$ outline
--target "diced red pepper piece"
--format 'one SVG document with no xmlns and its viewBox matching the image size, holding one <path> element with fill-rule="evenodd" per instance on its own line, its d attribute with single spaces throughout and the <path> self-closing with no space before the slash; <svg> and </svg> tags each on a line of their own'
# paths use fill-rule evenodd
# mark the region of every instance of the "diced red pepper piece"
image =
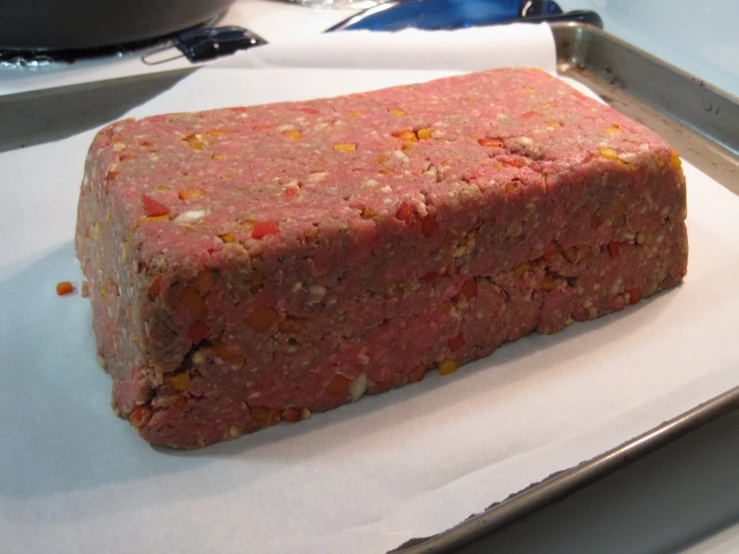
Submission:
<svg viewBox="0 0 739 554">
<path fill-rule="evenodd" d="M 395 386 L 395 378 L 389 378 L 387 379 L 379 380 L 374 382 L 374 387 L 368 392 L 375 393 L 385 392 L 385 391 L 389 390 Z"/>
<path fill-rule="evenodd" d="M 431 283 L 439 277 L 439 273 L 437 272 L 430 272 L 420 277 L 419 280 L 425 284 L 429 284 Z"/>
<path fill-rule="evenodd" d="M 614 259 L 618 257 L 620 253 L 620 246 L 618 242 L 612 241 L 614 242 L 610 242 L 607 246 L 608 252 L 611 259 Z"/>
<path fill-rule="evenodd" d="M 552 261 L 556 252 L 557 248 L 557 243 L 553 241 L 547 247 L 543 255 L 544 259 L 550 262 Z"/>
<path fill-rule="evenodd" d="M 130 414 L 129 419 L 129 424 L 136 428 L 140 428 L 150 416 L 150 409 L 146 406 L 139 406 Z"/>
<path fill-rule="evenodd" d="M 423 380 L 425 376 L 427 368 L 425 364 L 421 363 L 416 366 L 409 372 L 408 377 L 408 382 L 418 382 Z"/>
<path fill-rule="evenodd" d="M 189 329 L 187 334 L 192 343 L 196 344 L 205 338 L 210 334 L 210 329 L 205 320 L 199 319 Z"/>
<path fill-rule="evenodd" d="M 466 281 L 462 287 L 461 291 L 468 300 L 477 296 L 477 286 L 474 280 L 471 279 Z"/>
<path fill-rule="evenodd" d="M 287 197 L 293 197 L 297 195 L 299 191 L 299 188 L 295 187 L 289 187 L 284 190 L 284 196 Z"/>
<path fill-rule="evenodd" d="M 302 419 L 301 410 L 293 406 L 291 406 L 284 409 L 282 413 L 282 418 L 292 423 L 296 423 Z"/>
<path fill-rule="evenodd" d="M 635 304 L 639 302 L 641 297 L 640 296 L 640 292 L 638 288 L 632 288 L 627 291 L 628 296 L 630 305 L 631 304 Z"/>
<path fill-rule="evenodd" d="M 461 350 L 466 344 L 466 342 L 462 334 L 461 334 L 454 337 L 448 341 L 449 348 L 454 352 Z"/>
<path fill-rule="evenodd" d="M 162 278 L 161 274 L 156 274 L 153 279 L 148 290 L 148 295 L 151 300 L 153 297 L 161 293 L 161 282 Z"/>
<path fill-rule="evenodd" d="M 528 119 L 530 118 L 541 117 L 541 113 L 534 111 L 528 111 L 523 113 L 521 117 L 524 118 Z"/>
<path fill-rule="evenodd" d="M 435 218 L 431 214 L 427 214 L 426 216 L 421 219 L 421 229 L 423 234 L 427 239 L 434 235 L 438 228 L 438 224 Z"/>
<path fill-rule="evenodd" d="M 302 107 L 301 110 L 302 112 L 313 115 L 316 115 L 320 113 L 320 111 L 314 108 L 306 107 Z"/>
<path fill-rule="evenodd" d="M 257 239 L 261 239 L 268 235 L 276 235 L 281 234 L 277 223 L 273 221 L 266 221 L 264 222 L 257 222 L 254 226 L 251 234 L 252 238 Z"/>
<path fill-rule="evenodd" d="M 169 215 L 170 211 L 168 207 L 146 195 L 142 195 L 142 200 L 144 208 L 145 214 L 148 217 L 156 217 L 160 216 Z"/>
<path fill-rule="evenodd" d="M 59 282 L 56 286 L 56 291 L 59 296 L 70 294 L 74 292 L 74 287 L 71 282 L 67 281 Z"/>
<path fill-rule="evenodd" d="M 398 209 L 395 215 L 395 217 L 407 224 L 411 224 L 417 217 L 416 211 L 414 206 L 406 202 L 403 202 Z"/>
</svg>

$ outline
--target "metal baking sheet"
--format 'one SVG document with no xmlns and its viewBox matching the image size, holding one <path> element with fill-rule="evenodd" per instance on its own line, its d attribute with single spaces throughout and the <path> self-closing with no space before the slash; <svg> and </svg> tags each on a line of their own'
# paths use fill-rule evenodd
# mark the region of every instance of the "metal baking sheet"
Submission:
<svg viewBox="0 0 739 554">
<path fill-rule="evenodd" d="M 734 193 L 739 193 L 739 99 L 732 96 L 596 28 L 580 24 L 553 24 L 552 28 L 556 43 L 559 75 L 577 80 L 590 88 L 612 107 L 649 127 L 669 141 L 685 159 Z M 595 481 L 733 410 L 739 409 L 739 386 L 595 458 L 537 483 L 436 536 L 409 541 L 394 551 L 404 554 L 434 554 L 448 552 L 469 544 L 569 495 Z"/>
<path fill-rule="evenodd" d="M 685 159 L 735 193 L 739 195 L 739 138 L 735 131 L 739 124 L 739 100 L 597 29 L 577 24 L 552 25 L 556 42 L 559 74 L 583 83 L 613 107 L 650 127 L 671 142 Z M 161 93 L 196 69 L 177 70 L 0 97 L 0 152 L 59 139 L 100 126 L 123 115 L 130 109 Z M 616 448 L 578 466 L 551 476 L 443 533 L 432 537 L 413 539 L 396 550 L 405 554 L 447 552 L 467 544 L 573 492 L 739 406 L 739 388 L 735 388 Z"/>
</svg>

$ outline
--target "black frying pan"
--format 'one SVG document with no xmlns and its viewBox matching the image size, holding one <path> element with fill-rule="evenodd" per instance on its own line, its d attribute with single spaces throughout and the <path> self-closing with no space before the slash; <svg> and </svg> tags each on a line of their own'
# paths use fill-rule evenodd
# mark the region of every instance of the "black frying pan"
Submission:
<svg viewBox="0 0 739 554">
<path fill-rule="evenodd" d="M 142 41 L 164 36 L 214 19 L 231 5 L 235 0 L 0 0 L 0 49 L 23 50 L 61 50 L 98 48 Z"/>
</svg>

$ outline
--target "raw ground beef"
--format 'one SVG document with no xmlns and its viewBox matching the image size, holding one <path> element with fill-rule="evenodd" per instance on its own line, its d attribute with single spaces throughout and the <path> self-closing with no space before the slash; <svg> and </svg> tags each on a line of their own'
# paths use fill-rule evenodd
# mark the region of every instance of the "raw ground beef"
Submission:
<svg viewBox="0 0 739 554">
<path fill-rule="evenodd" d="M 287 420 L 293 422 L 361 397 L 419 380 L 434 366 L 444 374 L 532 331 L 552 333 L 574 322 L 603 316 L 681 282 L 687 268 L 686 185 L 677 153 L 656 134 L 539 70 L 503 69 L 330 99 L 164 115 L 114 123 L 96 135 L 87 158 L 79 205 L 76 246 L 89 287 L 99 353 L 113 379 L 113 406 L 146 440 L 182 448 L 197 448 Z"/>
</svg>

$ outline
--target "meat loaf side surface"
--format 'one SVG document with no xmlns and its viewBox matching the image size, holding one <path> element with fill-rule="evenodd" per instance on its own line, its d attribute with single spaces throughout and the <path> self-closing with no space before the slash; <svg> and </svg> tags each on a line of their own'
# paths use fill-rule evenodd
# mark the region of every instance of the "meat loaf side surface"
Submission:
<svg viewBox="0 0 739 554">
<path fill-rule="evenodd" d="M 552 333 L 574 322 L 603 316 L 681 282 L 687 268 L 686 189 L 679 156 L 664 140 L 644 127 L 536 69 L 502 69 L 337 98 L 151 117 L 114 123 L 97 134 L 87 157 L 79 204 L 76 249 L 87 277 L 99 350 L 113 379 L 113 406 L 146 440 L 181 448 L 197 448 L 287 420 L 293 422 L 373 393 L 421 380 L 430 367 L 446 373 L 532 331 Z"/>
</svg>

